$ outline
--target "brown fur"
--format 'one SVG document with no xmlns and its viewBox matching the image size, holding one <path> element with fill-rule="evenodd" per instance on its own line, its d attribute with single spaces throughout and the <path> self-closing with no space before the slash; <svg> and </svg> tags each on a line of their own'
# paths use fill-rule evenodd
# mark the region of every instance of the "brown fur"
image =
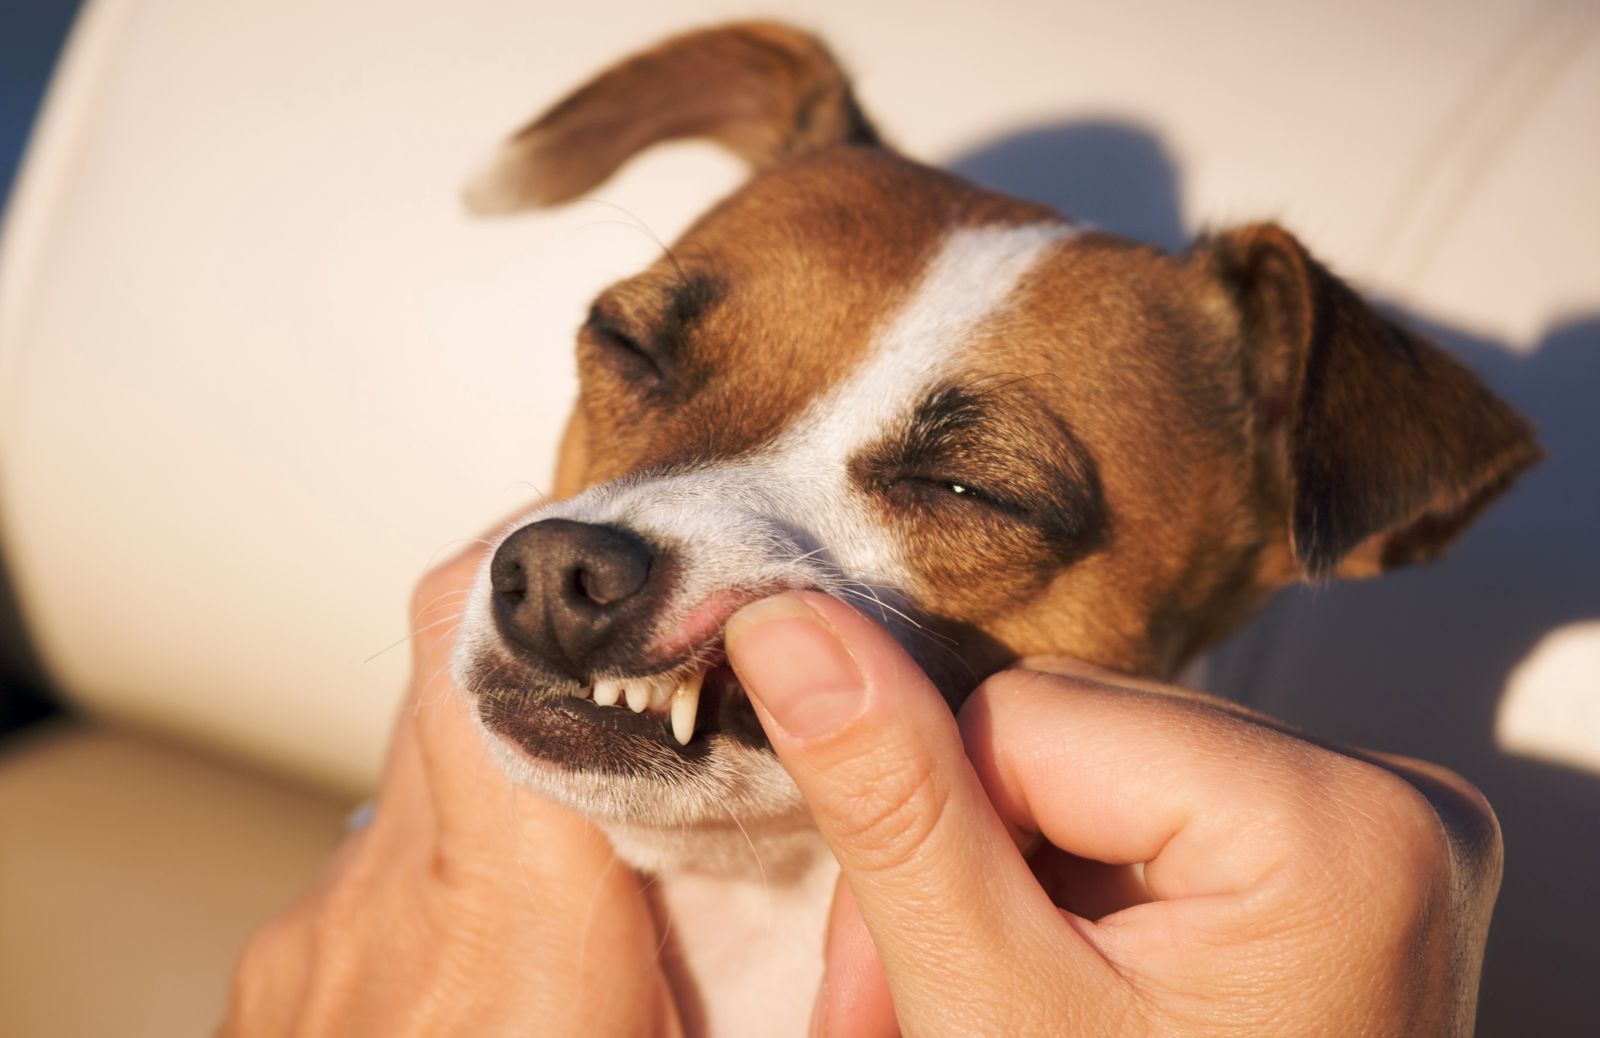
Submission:
<svg viewBox="0 0 1600 1038">
<path fill-rule="evenodd" d="M 901 533 L 925 590 L 916 604 L 943 629 L 960 635 L 971 674 L 985 673 L 1022 654 L 1068 653 L 1124 670 L 1165 676 L 1237 625 L 1277 587 L 1297 579 L 1367 574 L 1432 557 L 1540 454 L 1529 426 L 1447 354 L 1375 313 L 1284 230 L 1270 224 L 1223 232 L 1178 258 L 1094 232 L 1054 251 L 1018 290 L 1014 307 L 984 328 L 941 413 L 931 400 L 925 429 L 867 450 L 851 467 Z M 681 36 L 615 68 L 573 94 L 513 140 L 495 191 L 529 205 L 568 198 L 608 175 L 635 150 L 669 137 L 708 136 L 750 159 L 758 172 L 745 187 L 713 208 L 655 266 L 607 291 L 597 305 L 605 320 L 580 338 L 581 397 L 562 450 L 560 495 L 629 473 L 687 466 L 746 453 L 773 439 L 806 405 L 851 370 L 951 227 L 1032 223 L 1051 214 L 914 163 L 881 146 L 824 47 L 794 30 L 761 23 Z M 919 456 L 959 462 L 1027 498 L 1000 508 L 930 496 L 884 472 L 904 472 Z M 654 381 L 614 340 L 618 333 L 645 353 L 671 351 L 669 375 Z M 684 312 L 685 285 L 705 282 L 705 300 Z"/>
<path fill-rule="evenodd" d="M 1528 425 L 1442 350 L 1380 317 L 1279 227 L 1264 224 L 1217 235 L 1179 259 L 1102 234 L 1084 235 L 1033 273 L 1014 312 L 987 328 L 960 383 L 984 401 L 985 418 L 948 434 L 942 449 L 1014 486 L 1065 479 L 1094 521 L 1068 545 L 1047 525 L 883 493 L 883 508 L 903 534 L 927 591 L 919 605 L 947 630 L 986 634 L 965 655 L 976 673 L 1025 654 L 1069 653 L 1130 672 L 1167 674 L 1240 623 L 1277 587 L 1303 577 L 1360 576 L 1432 557 L 1540 454 Z M 949 227 L 1042 220 L 1044 211 L 910 162 L 879 145 L 825 47 L 785 27 L 762 24 L 681 36 L 611 70 L 561 102 L 512 141 L 511 189 L 527 204 L 566 199 L 607 176 L 636 149 L 674 136 L 708 136 L 753 160 L 758 176 L 703 217 L 660 262 L 601 297 L 634 340 L 649 340 L 684 278 L 713 278 L 719 296 L 678 333 L 672 378 L 646 391 L 628 383 L 588 333 L 578 342 L 583 391 L 563 448 L 558 490 L 564 495 L 623 474 L 732 457 L 763 445 L 855 364 Z M 875 478 L 871 454 L 856 463 L 858 481 Z"/>
<path fill-rule="evenodd" d="M 650 145 L 680 138 L 713 139 L 761 169 L 837 142 L 876 144 L 879 137 L 858 106 L 846 77 L 826 48 L 813 37 L 777 23 L 752 22 L 677 36 L 625 61 L 575 91 L 515 135 L 502 152 L 492 188 L 469 192 L 468 203 L 477 211 L 494 212 L 564 203 L 612 174 L 627 159 Z"/>
</svg>

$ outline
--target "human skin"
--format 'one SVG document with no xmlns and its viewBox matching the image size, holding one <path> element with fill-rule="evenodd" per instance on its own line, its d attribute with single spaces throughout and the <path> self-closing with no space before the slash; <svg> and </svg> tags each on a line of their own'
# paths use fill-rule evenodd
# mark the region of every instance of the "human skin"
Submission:
<svg viewBox="0 0 1600 1038">
<path fill-rule="evenodd" d="M 448 665 L 461 603 L 483 557 L 476 549 L 433 570 L 419 584 L 412 603 L 413 677 L 397 718 L 371 824 L 349 836 L 316 884 L 252 937 L 236 970 L 222 1036 L 439 1036 L 680 1036 L 683 1031 L 657 957 L 661 941 L 639 878 L 615 858 L 604 835 L 581 817 L 509 782 L 487 753 L 465 698 L 451 684 Z"/>
<path fill-rule="evenodd" d="M 1501 843 L 1494 815 L 1475 788 L 1433 764 L 1325 746 L 1276 722 L 1209 696 L 1105 672 L 1071 660 L 1039 660 L 986 680 L 954 716 L 893 638 L 849 607 L 816 593 L 770 598 L 734 616 L 727 629 L 728 650 L 779 756 L 797 783 L 842 868 L 814 1028 L 830 1036 L 918 1035 L 1470 1035 L 1488 922 L 1501 873 Z"/>
<path fill-rule="evenodd" d="M 825 1035 L 1469 1034 L 1487 921 L 1499 880 L 1500 842 L 1492 813 L 1470 785 L 1434 766 L 1325 747 L 1219 700 L 1054 659 L 988 679 L 955 716 L 889 634 L 838 601 L 805 592 L 778 596 L 742 610 L 727 626 L 729 656 L 843 870 L 830 918 L 825 975 L 812 1027 Z M 477 549 L 430 572 L 413 599 L 413 681 L 396 724 L 372 825 L 347 839 L 319 882 L 253 937 L 237 969 L 223 1035 L 681 1035 L 683 1031 L 659 957 L 664 937 L 642 883 L 585 819 L 509 783 L 490 759 L 447 670 L 456 613 L 483 555 Z"/>
</svg>

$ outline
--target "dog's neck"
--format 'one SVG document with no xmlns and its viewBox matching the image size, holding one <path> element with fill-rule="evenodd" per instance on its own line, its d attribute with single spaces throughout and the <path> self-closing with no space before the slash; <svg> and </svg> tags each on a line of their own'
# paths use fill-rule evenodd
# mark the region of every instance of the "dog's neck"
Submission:
<svg viewBox="0 0 1600 1038">
<path fill-rule="evenodd" d="M 826 923 L 839 868 L 813 828 L 773 840 L 738 838 L 741 849 L 709 838 L 697 850 L 727 866 L 715 873 L 679 868 L 649 878 L 647 888 L 662 935 L 662 960 L 687 1036 L 730 1035 L 803 1036 L 821 979 Z"/>
</svg>

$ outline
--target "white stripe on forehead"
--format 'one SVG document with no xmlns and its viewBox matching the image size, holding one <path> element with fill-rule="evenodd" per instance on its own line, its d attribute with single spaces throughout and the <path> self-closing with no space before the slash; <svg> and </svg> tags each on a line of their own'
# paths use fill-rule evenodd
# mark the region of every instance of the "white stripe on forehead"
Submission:
<svg viewBox="0 0 1600 1038">
<path fill-rule="evenodd" d="M 896 537 L 884 525 L 866 494 L 850 480 L 849 460 L 904 422 L 940 379 L 948 376 L 979 326 L 1007 304 L 1020 280 L 1057 244 L 1079 231 L 1063 221 L 1024 225 L 957 228 L 942 243 L 903 306 L 876 336 L 862 364 L 809 408 L 770 448 L 770 474 L 781 486 L 773 488 L 776 500 L 790 499 L 791 517 L 819 542 L 842 572 L 856 579 L 911 591 L 917 581 Z"/>
<path fill-rule="evenodd" d="M 1055 245 L 1079 232 L 1068 223 L 956 228 L 941 242 L 901 308 L 877 332 L 863 361 L 766 447 L 751 454 L 663 475 L 614 481 L 537 510 L 526 522 L 557 517 L 625 526 L 674 551 L 681 563 L 674 603 L 663 615 L 661 631 L 672 631 L 685 611 L 721 589 L 816 585 L 847 596 L 891 603 L 890 612 L 916 604 L 917 576 L 896 533 L 886 523 L 870 493 L 853 482 L 848 467 L 853 457 L 903 424 L 937 382 L 953 373 L 980 326 L 1007 306 L 1020 282 Z"/>
<path fill-rule="evenodd" d="M 787 453 L 807 440 L 806 448 L 840 461 L 883 436 L 893 421 L 914 406 L 948 367 L 980 323 L 1006 303 L 1019 281 L 1055 244 L 1077 233 L 1077 228 L 1061 221 L 1023 225 L 956 228 L 945 240 L 902 309 L 874 340 L 866 361 L 845 382 L 811 407 L 778 447 Z"/>
</svg>

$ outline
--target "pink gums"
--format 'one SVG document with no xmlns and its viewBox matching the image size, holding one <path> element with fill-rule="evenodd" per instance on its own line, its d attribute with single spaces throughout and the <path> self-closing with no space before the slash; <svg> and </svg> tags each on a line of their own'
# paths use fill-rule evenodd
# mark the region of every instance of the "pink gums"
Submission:
<svg viewBox="0 0 1600 1038">
<path fill-rule="evenodd" d="M 751 589 L 734 588 L 714 592 L 690 610 L 676 627 L 657 636 L 647 647 L 647 656 L 658 659 L 672 659 L 686 655 L 705 645 L 718 635 L 732 614 L 745 605 L 777 593 L 781 588 Z"/>
</svg>

